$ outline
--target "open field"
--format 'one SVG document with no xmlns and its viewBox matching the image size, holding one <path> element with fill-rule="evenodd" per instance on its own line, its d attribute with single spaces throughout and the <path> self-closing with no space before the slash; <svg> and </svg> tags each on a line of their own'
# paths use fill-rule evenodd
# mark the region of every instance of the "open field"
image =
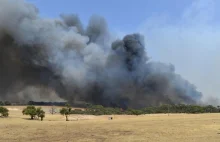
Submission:
<svg viewBox="0 0 220 142">
<path fill-rule="evenodd" d="M 220 142 L 220 114 L 170 114 L 169 116 L 166 114 L 155 114 L 136 116 L 113 116 L 113 120 L 108 120 L 108 116 L 103 116 L 73 115 L 70 117 L 72 121 L 65 122 L 65 117 L 58 114 L 54 115 L 48 114 L 50 107 L 43 107 L 47 114 L 44 121 L 28 120 L 29 116 L 23 116 L 21 112 L 23 107 L 9 106 L 10 114 L 10 118 L 0 118 L 0 142 L 42 142 L 40 141 L 49 142 L 84 142 L 88 141 L 101 142 L 129 142 L 133 141 L 138 142 L 199 142 Z"/>
</svg>

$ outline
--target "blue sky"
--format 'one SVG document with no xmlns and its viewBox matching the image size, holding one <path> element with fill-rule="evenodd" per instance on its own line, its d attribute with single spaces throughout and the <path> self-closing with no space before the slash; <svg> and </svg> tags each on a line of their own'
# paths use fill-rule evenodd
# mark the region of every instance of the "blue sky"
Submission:
<svg viewBox="0 0 220 142">
<path fill-rule="evenodd" d="M 158 61 L 175 64 L 176 72 L 181 75 L 192 83 L 195 84 L 199 91 L 202 91 L 206 100 L 216 100 L 219 98 L 220 86 L 220 79 L 217 78 L 220 71 L 220 39 L 220 1 L 218 0 L 62 0 L 28 0 L 29 2 L 34 3 L 39 10 L 42 17 L 57 18 L 62 13 L 77 13 L 85 25 L 91 15 L 96 14 L 105 17 L 111 32 L 115 32 L 121 36 L 128 33 L 139 32 L 145 36 L 146 42 L 146 50 L 148 55 L 155 61 Z"/>
<path fill-rule="evenodd" d="M 105 17 L 111 29 L 115 30 L 119 29 L 123 31 L 132 31 L 136 30 L 135 28 L 147 18 L 154 15 L 167 14 L 171 16 L 174 20 L 180 16 L 185 7 L 189 6 L 192 2 L 192 0 L 185 0 L 181 1 L 177 0 L 63 0 L 65 1 L 59 0 L 27 0 L 33 3 L 38 7 L 40 11 L 40 15 L 44 17 L 50 17 L 54 18 L 57 17 L 62 13 L 75 13 L 79 15 L 83 23 L 86 24 L 88 20 L 91 15 L 96 14 Z"/>
</svg>

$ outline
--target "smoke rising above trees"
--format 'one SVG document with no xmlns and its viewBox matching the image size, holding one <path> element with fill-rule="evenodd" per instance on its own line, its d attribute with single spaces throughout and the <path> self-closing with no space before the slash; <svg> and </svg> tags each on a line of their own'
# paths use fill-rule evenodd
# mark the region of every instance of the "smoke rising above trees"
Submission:
<svg viewBox="0 0 220 142">
<path fill-rule="evenodd" d="M 79 17 L 74 14 L 66 15 L 62 13 L 59 19 L 44 19 L 39 16 L 37 8 L 33 5 L 21 0 L 14 1 L 12 0 L 0 0 L 0 99 L 5 99 L 13 101 L 27 102 L 31 100 L 35 101 L 39 98 L 44 98 L 44 100 L 63 99 L 73 103 L 76 101 L 84 101 L 95 104 L 100 104 L 106 106 L 110 106 L 131 107 L 135 108 L 163 104 L 175 104 L 179 103 L 194 104 L 199 103 L 202 94 L 195 89 L 197 88 L 179 75 L 175 74 L 175 66 L 159 62 L 151 62 L 147 54 L 147 47 L 145 47 L 144 37 L 138 33 L 126 35 L 123 39 L 119 39 L 115 41 L 108 30 L 107 24 L 104 18 L 97 16 L 92 16 L 86 28 L 82 25 Z"/>
</svg>

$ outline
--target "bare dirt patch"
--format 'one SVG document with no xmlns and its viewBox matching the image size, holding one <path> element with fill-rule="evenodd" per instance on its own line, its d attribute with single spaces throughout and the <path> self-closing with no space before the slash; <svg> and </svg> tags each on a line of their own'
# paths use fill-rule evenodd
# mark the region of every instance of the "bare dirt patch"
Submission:
<svg viewBox="0 0 220 142">
<path fill-rule="evenodd" d="M 19 109 L 17 108 L 6 108 L 10 111 L 19 111 Z"/>
</svg>

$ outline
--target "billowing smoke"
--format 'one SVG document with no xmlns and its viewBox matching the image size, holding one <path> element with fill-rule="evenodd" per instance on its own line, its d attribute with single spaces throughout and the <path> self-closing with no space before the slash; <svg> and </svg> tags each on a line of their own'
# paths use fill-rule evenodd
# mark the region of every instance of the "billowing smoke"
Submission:
<svg viewBox="0 0 220 142">
<path fill-rule="evenodd" d="M 202 94 L 196 90 L 195 86 L 186 81 L 179 75 L 175 74 L 175 69 L 173 65 L 150 61 L 147 55 L 143 36 L 139 34 L 130 34 L 121 39 L 113 41 L 104 18 L 97 16 L 92 16 L 86 28 L 84 28 L 78 16 L 74 14 L 70 15 L 61 14 L 60 19 L 46 19 L 39 17 L 37 8 L 30 4 L 22 0 L 0 0 L 0 99 L 21 102 L 45 100 L 53 101 L 59 99 L 64 99 L 73 102 L 80 101 L 107 106 L 134 107 L 134 108 L 154 105 L 158 105 L 166 103 L 173 104 L 180 103 L 193 104 L 199 102 Z"/>
</svg>

